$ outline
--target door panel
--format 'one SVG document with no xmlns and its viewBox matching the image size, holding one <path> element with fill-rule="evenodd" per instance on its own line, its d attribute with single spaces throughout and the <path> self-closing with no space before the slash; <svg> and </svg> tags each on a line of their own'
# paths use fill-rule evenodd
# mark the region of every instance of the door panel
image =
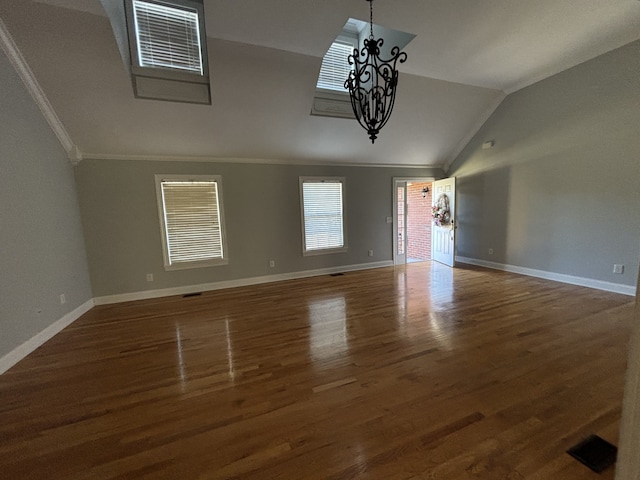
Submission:
<svg viewBox="0 0 640 480">
<path fill-rule="evenodd" d="M 455 263 L 455 177 L 444 179 L 433 182 L 433 205 L 439 205 L 441 213 L 445 210 L 441 207 L 445 205 L 448 207 L 448 216 L 446 215 L 439 226 L 435 220 L 432 224 L 432 259 L 449 266 L 453 267 Z"/>
</svg>

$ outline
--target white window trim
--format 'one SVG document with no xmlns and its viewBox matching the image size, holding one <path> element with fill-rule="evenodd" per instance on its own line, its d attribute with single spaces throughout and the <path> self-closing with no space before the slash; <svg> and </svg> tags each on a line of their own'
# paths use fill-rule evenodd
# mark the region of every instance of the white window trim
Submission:
<svg viewBox="0 0 640 480">
<path fill-rule="evenodd" d="M 137 39 L 133 9 L 133 0 L 127 0 L 125 1 L 132 74 L 144 77 L 150 77 L 183 82 L 209 84 L 209 70 L 207 48 L 207 39 L 205 27 L 205 20 L 203 2 L 195 0 L 143 0 L 147 2 L 169 6 L 174 6 L 177 8 L 184 7 L 198 11 L 199 28 L 201 39 L 202 74 L 177 69 L 163 68 L 158 68 L 140 65 L 139 61 Z"/>
<path fill-rule="evenodd" d="M 299 181 L 300 209 L 301 219 L 302 247 L 302 252 L 303 256 L 312 256 L 348 252 L 346 203 L 346 177 L 328 177 L 300 176 Z M 304 206 L 303 183 L 307 182 L 318 183 L 342 183 L 342 212 L 343 246 L 338 248 L 333 248 L 310 250 L 306 249 L 305 219 L 304 212 Z"/>
<path fill-rule="evenodd" d="M 229 264 L 229 260 L 228 247 L 226 233 L 226 227 L 224 211 L 223 198 L 222 177 L 219 175 L 187 175 L 165 174 L 156 174 L 155 179 L 158 211 L 162 244 L 164 268 L 167 271 L 209 267 Z M 223 258 L 219 259 L 171 264 L 169 260 L 164 211 L 161 182 L 164 181 L 215 181 L 217 184 L 217 195 L 219 215 L 219 220 L 223 249 Z"/>
</svg>

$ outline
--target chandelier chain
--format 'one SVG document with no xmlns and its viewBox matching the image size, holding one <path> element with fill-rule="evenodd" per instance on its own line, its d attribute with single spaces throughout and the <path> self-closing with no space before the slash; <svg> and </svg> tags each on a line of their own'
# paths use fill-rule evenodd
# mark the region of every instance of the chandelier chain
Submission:
<svg viewBox="0 0 640 480">
<path fill-rule="evenodd" d="M 370 38 L 374 38 L 373 27 L 373 0 L 368 0 L 370 4 Z"/>
</svg>

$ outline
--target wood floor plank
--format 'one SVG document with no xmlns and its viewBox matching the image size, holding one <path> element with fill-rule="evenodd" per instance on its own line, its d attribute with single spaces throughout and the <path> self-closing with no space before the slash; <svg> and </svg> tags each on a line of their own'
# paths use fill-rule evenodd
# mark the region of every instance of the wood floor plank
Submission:
<svg viewBox="0 0 640 480">
<path fill-rule="evenodd" d="M 614 468 L 598 476 L 564 452 L 592 432 L 616 444 L 633 305 L 630 297 L 470 266 L 453 269 L 425 263 L 208 292 L 185 298 L 178 296 L 96 307 L 0 377 L 0 470 L 3 478 L 90 479 L 431 479 L 613 480 Z"/>
</svg>

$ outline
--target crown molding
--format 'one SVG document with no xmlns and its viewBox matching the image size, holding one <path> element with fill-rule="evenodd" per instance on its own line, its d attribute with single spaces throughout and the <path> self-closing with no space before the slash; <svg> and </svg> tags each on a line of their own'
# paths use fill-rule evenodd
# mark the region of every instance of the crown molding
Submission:
<svg viewBox="0 0 640 480">
<path fill-rule="evenodd" d="M 71 149 L 72 150 L 67 151 L 69 161 L 70 161 L 73 166 L 77 166 L 83 159 L 83 156 L 81 150 L 74 144 Z"/>
<path fill-rule="evenodd" d="M 77 164 L 82 158 L 80 151 L 73 142 L 36 79 L 3 21 L 0 18 L 0 46 L 6 54 L 18 75 L 29 92 L 56 136 L 67 153 L 72 164 Z"/>
<path fill-rule="evenodd" d="M 428 165 L 412 164 L 389 164 L 367 163 L 353 163 L 333 161 L 310 160 L 308 161 L 297 159 L 275 159 L 253 158 L 227 157 L 201 156 L 191 156 L 177 155 L 173 156 L 163 155 L 139 155 L 117 154 L 101 154 L 82 152 L 82 160 L 115 161 L 141 161 L 174 162 L 217 163 L 246 164 L 269 164 L 284 165 L 317 166 L 359 167 L 378 168 L 429 169 L 443 169 L 443 164 Z"/>
</svg>

